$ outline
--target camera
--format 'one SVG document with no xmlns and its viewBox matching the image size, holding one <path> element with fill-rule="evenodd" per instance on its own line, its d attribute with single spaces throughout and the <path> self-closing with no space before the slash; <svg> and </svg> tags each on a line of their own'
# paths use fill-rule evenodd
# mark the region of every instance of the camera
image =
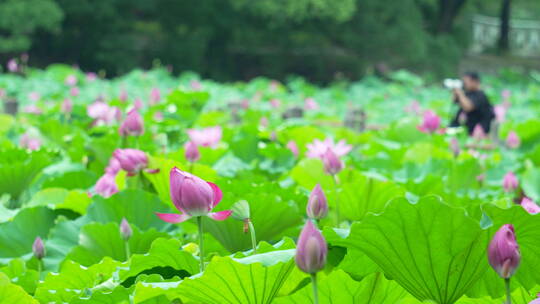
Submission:
<svg viewBox="0 0 540 304">
<path fill-rule="evenodd" d="M 443 84 L 444 87 L 451 90 L 456 89 L 461 89 L 463 86 L 463 82 L 459 79 L 453 79 L 447 78 L 449 79 L 444 79 Z"/>
</svg>

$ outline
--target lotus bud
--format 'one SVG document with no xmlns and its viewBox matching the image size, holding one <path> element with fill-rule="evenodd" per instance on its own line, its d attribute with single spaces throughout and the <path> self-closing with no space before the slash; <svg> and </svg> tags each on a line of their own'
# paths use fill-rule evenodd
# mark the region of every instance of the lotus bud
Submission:
<svg viewBox="0 0 540 304">
<path fill-rule="evenodd" d="M 61 112 L 65 114 L 70 114 L 72 111 L 73 107 L 73 103 L 71 99 L 67 98 L 62 102 L 61 107 Z"/>
<path fill-rule="evenodd" d="M 159 88 L 155 87 L 153 88 L 152 89 L 150 95 L 150 104 L 153 105 L 157 104 L 160 102 L 161 98 L 161 94 Z"/>
<path fill-rule="evenodd" d="M 440 118 L 436 113 L 430 110 L 428 110 L 424 112 L 422 124 L 418 127 L 419 130 L 425 133 L 434 133 L 439 128 L 441 119 Z"/>
<path fill-rule="evenodd" d="M 190 141 L 186 143 L 185 148 L 185 157 L 188 161 L 193 163 L 194 162 L 198 161 L 200 158 L 200 153 L 198 148 L 196 144 L 191 141 Z"/>
<path fill-rule="evenodd" d="M 521 202 L 521 205 L 528 213 L 533 215 L 536 214 L 540 213 L 540 206 L 539 206 L 533 201 L 529 198 L 524 196 Z"/>
<path fill-rule="evenodd" d="M 298 147 L 295 141 L 292 140 L 288 142 L 286 146 L 292 153 L 295 157 L 298 157 L 299 151 Z"/>
<path fill-rule="evenodd" d="M 132 109 L 128 114 L 126 118 L 120 127 L 119 132 L 121 136 L 126 136 L 130 135 L 135 136 L 141 136 L 144 132 L 144 126 L 143 119 L 136 109 Z"/>
<path fill-rule="evenodd" d="M 520 263 L 521 257 L 518 243 L 517 243 L 513 225 L 509 224 L 505 224 L 496 232 L 488 247 L 488 261 L 492 268 L 497 272 L 499 276 L 505 279 L 509 279 L 516 271 Z"/>
<path fill-rule="evenodd" d="M 297 266 L 304 272 L 309 274 L 313 274 L 323 269 L 326 263 L 327 252 L 328 250 L 326 242 L 324 238 L 320 232 L 311 221 L 307 221 L 299 237 L 296 252 L 295 261 Z"/>
<path fill-rule="evenodd" d="M 38 235 L 35 240 L 32 246 L 32 251 L 34 256 L 39 260 L 43 259 L 46 253 L 45 249 L 44 244 L 41 238 Z"/>
<path fill-rule="evenodd" d="M 327 216 L 328 212 L 328 206 L 327 199 L 319 183 L 314 188 L 310 194 L 308 202 L 306 209 L 306 212 L 309 218 L 318 220 L 323 218 Z"/>
<path fill-rule="evenodd" d="M 343 164 L 342 162 L 331 149 L 327 149 L 327 151 L 322 155 L 322 159 L 324 166 L 325 171 L 327 174 L 334 175 L 340 172 L 343 168 Z"/>
<path fill-rule="evenodd" d="M 120 225 L 120 233 L 124 241 L 128 241 L 131 237 L 133 232 L 131 227 L 126 218 L 123 218 Z"/>
<path fill-rule="evenodd" d="M 512 131 L 510 131 L 506 139 L 506 143 L 509 148 L 514 149 L 519 147 L 520 145 L 520 139 L 516 132 Z"/>
<path fill-rule="evenodd" d="M 503 183 L 503 187 L 506 192 L 511 192 L 517 189 L 519 185 L 519 182 L 517 178 L 514 174 L 513 172 L 509 172 L 504 176 Z"/>
<path fill-rule="evenodd" d="M 97 181 L 94 188 L 94 192 L 100 195 L 105 198 L 108 198 L 118 192 L 119 190 L 116 184 L 115 179 L 115 175 L 107 173 L 106 173 Z"/>
<path fill-rule="evenodd" d="M 116 149 L 113 154 L 116 159 L 117 159 L 119 163 L 121 168 L 125 171 L 131 176 L 136 175 L 140 170 L 145 169 L 148 165 L 148 159 L 145 153 L 142 151 L 134 149 Z"/>
</svg>

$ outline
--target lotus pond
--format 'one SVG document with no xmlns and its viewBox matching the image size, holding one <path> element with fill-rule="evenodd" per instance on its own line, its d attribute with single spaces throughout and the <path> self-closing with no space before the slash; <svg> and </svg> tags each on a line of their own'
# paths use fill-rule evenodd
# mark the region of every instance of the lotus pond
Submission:
<svg viewBox="0 0 540 304">
<path fill-rule="evenodd" d="M 260 77 L 249 82 L 216 83 L 186 72 L 177 78 L 162 68 L 134 72 L 109 80 L 64 65 L 53 65 L 44 70 L 34 69 L 0 75 L 0 91 L 5 113 L 0 115 L 0 303 L 401 303 L 528 303 L 535 300 L 540 289 L 540 200 L 540 74 L 522 76 L 508 72 L 484 78 L 483 85 L 497 112 L 496 131 L 489 135 L 478 133 L 469 138 L 464 130 L 444 128 L 454 111 L 449 91 L 405 71 L 394 72 L 388 82 L 369 77 L 355 83 L 339 82 L 322 88 L 295 77 L 283 83 Z"/>
</svg>

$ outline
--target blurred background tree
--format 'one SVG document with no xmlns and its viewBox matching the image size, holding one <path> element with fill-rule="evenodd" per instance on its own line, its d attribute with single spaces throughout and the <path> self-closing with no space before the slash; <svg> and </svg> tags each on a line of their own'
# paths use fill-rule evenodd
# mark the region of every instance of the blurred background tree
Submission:
<svg viewBox="0 0 540 304">
<path fill-rule="evenodd" d="M 467 50 L 471 36 L 470 16 L 477 13 L 500 17 L 516 16 L 530 19 L 539 17 L 540 7 L 538 0 L 513 0 L 507 11 L 501 10 L 506 0 L 491 1 L 473 0 L 402 0 L 398 1 L 360 0 L 127 0 L 0 0 L 0 43 L 0 59 L 5 59 L 17 52 L 29 51 L 32 65 L 43 66 L 53 62 L 77 63 L 84 70 L 104 70 L 110 76 L 126 72 L 136 67 L 149 68 L 156 60 L 179 71 L 191 70 L 218 80 L 245 79 L 261 75 L 282 79 L 291 74 L 303 75 L 315 81 L 330 81 L 340 77 L 358 78 L 371 71 L 389 68 L 407 68 L 415 72 L 445 75 L 456 72 L 458 63 Z M 500 46 L 504 49 L 504 31 L 502 31 Z"/>
</svg>

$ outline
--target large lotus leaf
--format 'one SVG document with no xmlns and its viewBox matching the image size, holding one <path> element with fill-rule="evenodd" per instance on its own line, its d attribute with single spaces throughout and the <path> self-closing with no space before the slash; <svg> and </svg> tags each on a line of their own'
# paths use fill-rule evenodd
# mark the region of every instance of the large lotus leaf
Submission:
<svg viewBox="0 0 540 304">
<path fill-rule="evenodd" d="M 267 241 L 279 239 L 283 236 L 284 232 L 291 228 L 298 226 L 301 222 L 302 218 L 295 202 L 288 199 L 292 195 L 288 194 L 289 189 L 280 189 L 281 193 L 275 191 L 278 189 L 275 185 L 265 184 L 252 185 L 242 194 L 225 193 L 223 200 L 218 206 L 216 210 L 223 210 L 230 209 L 233 203 L 241 199 L 243 199 L 249 202 L 251 214 L 251 219 L 257 235 L 257 240 L 265 240 Z M 249 233 L 243 233 L 243 222 L 231 218 L 220 222 L 207 219 L 204 220 L 204 229 L 214 236 L 225 248 L 232 252 L 251 248 L 251 241 Z M 227 183 L 221 188 L 224 190 L 228 189 Z M 234 191 L 238 189 L 230 189 Z"/>
<path fill-rule="evenodd" d="M 0 260 L 4 260 L 21 256 L 30 255 L 32 251 L 32 245 L 37 235 L 46 240 L 49 231 L 53 226 L 56 215 L 53 211 L 45 207 L 34 207 L 24 209 L 17 214 L 12 221 L 0 224 Z"/>
<path fill-rule="evenodd" d="M 203 274 L 185 279 L 178 288 L 183 298 L 187 300 L 203 303 L 271 303 L 278 293 L 284 282 L 294 268 L 294 250 L 284 250 L 265 253 L 239 259 L 216 257 L 209 264 Z"/>
<path fill-rule="evenodd" d="M 348 240 L 350 247 L 361 250 L 381 268 L 387 275 L 391 277 L 410 293 L 420 300 L 432 300 L 442 304 L 453 303 L 458 299 L 483 275 L 488 267 L 484 264 L 487 233 L 479 227 L 479 223 L 466 216 L 464 210 L 450 207 L 434 198 L 421 199 L 416 205 L 411 204 L 405 199 L 398 199 L 391 201 L 384 212 L 379 215 L 370 214 L 365 217 L 363 221 L 353 224 Z"/>
<path fill-rule="evenodd" d="M 540 202 L 540 168 L 534 168 L 532 167 L 527 169 L 521 178 L 521 185 L 525 193 L 536 202 Z"/>
<path fill-rule="evenodd" d="M 540 274 L 537 270 L 537 265 L 540 265 L 540 214 L 534 215 L 528 214 L 521 206 L 517 206 L 507 209 L 501 209 L 492 205 L 487 205 L 483 208 L 486 215 L 493 221 L 489 231 L 491 237 L 503 224 L 513 224 L 515 229 L 517 239 L 522 257 L 520 266 L 512 279 L 512 288 L 516 288 L 522 286 L 527 289 L 533 288 L 536 284 L 540 284 Z M 484 277 L 468 293 L 469 296 L 479 297 L 488 295 L 494 298 L 502 297 L 504 289 L 503 280 L 490 268 L 484 275 Z M 487 268 L 487 258 L 481 261 Z"/>
<path fill-rule="evenodd" d="M 36 193 L 28 204 L 25 205 L 30 206 L 47 206 L 52 209 L 66 209 L 71 210 L 80 214 L 85 214 L 87 206 L 91 203 L 91 199 L 86 192 L 79 190 L 69 190 L 62 188 L 46 188 Z"/>
<path fill-rule="evenodd" d="M 182 250 L 182 246 L 181 242 L 175 239 L 160 239 L 155 240 L 152 244 L 148 254 L 135 254 L 131 257 L 127 266 L 120 269 L 119 276 L 122 281 L 132 276 L 136 276 L 142 272 L 147 273 L 159 272 L 159 268 L 170 267 L 177 271 L 186 271 L 189 275 L 193 275 L 199 273 L 199 261 L 189 252 Z"/>
<path fill-rule="evenodd" d="M 296 183 L 305 188 L 311 190 L 318 182 L 323 189 L 333 189 L 334 183 L 331 176 L 325 174 L 322 161 L 318 159 L 309 158 L 303 159 L 292 169 L 290 174 Z"/>
<path fill-rule="evenodd" d="M 36 151 L 29 153 L 23 150 L 13 149 L 9 150 L 0 150 L 0 195 L 6 193 L 11 195 L 12 199 L 18 200 L 20 196 L 29 186 L 37 175 L 44 168 L 50 163 L 50 156 L 45 151 Z"/>
<path fill-rule="evenodd" d="M 86 170 L 82 170 L 80 171 L 74 171 L 66 172 L 59 176 L 53 177 L 47 180 L 43 184 L 42 188 L 56 188 L 54 187 L 64 188 L 69 190 L 76 189 L 87 189 L 93 186 L 99 177 L 93 172 Z"/>
<path fill-rule="evenodd" d="M 120 192 L 108 198 L 97 196 L 93 197 L 94 202 L 89 207 L 85 218 L 87 222 L 93 221 L 103 223 L 115 222 L 119 224 L 124 217 L 129 223 L 136 226 L 141 229 L 145 230 L 151 228 L 155 228 L 159 230 L 164 230 L 169 229 L 171 225 L 159 219 L 154 213 L 159 211 L 162 212 L 169 208 L 155 195 L 141 190 L 133 189 L 128 189 Z"/>
<path fill-rule="evenodd" d="M 43 281 L 39 284 L 34 297 L 43 303 L 71 303 L 72 300 L 81 297 L 86 297 L 90 294 L 92 289 L 106 282 L 113 274 L 120 265 L 120 263 L 109 258 L 105 258 L 100 262 L 90 266 L 86 267 L 73 261 L 67 261 L 63 264 L 59 273 L 48 273 Z"/>
<path fill-rule="evenodd" d="M 103 224 L 99 223 L 91 223 L 84 226 L 81 230 L 79 237 L 79 245 L 73 248 L 66 257 L 85 266 L 89 266 L 100 261 L 103 257 L 110 257 L 118 261 L 123 261 L 127 260 L 125 243 L 122 239 L 120 234 L 119 225 L 116 223 Z M 132 226 L 133 234 L 129 241 L 130 253 L 133 254 L 137 253 L 142 254 L 148 252 L 152 242 L 157 238 L 162 237 L 167 237 L 167 233 L 157 232 L 154 228 L 141 232 L 136 226 Z"/>
<path fill-rule="evenodd" d="M 80 227 L 83 225 L 81 217 L 75 221 L 70 221 L 63 217 L 59 217 L 56 225 L 50 231 L 50 236 L 45 242 L 46 251 L 47 253 L 43 260 L 45 270 L 52 271 L 57 271 L 61 263 L 72 248 L 78 244 Z"/>
<path fill-rule="evenodd" d="M 355 171 L 349 170 L 346 176 L 342 175 L 340 177 L 345 181 L 340 186 L 342 190 L 339 194 L 340 213 L 342 217 L 351 220 L 360 220 L 368 213 L 378 213 L 383 211 L 388 201 L 394 198 L 402 196 L 406 193 L 400 186 L 388 181 L 382 181 L 360 174 Z"/>
<path fill-rule="evenodd" d="M 13 303 L 22 304 L 38 304 L 39 302 L 34 299 L 28 294 L 24 290 L 23 288 L 17 285 L 11 283 L 10 279 L 4 274 L 0 273 L 0 304 L 15 304 Z"/>
<path fill-rule="evenodd" d="M 167 280 L 156 274 L 147 276 L 143 275 L 139 276 L 133 290 L 133 304 L 162 304 L 179 303 L 181 294 L 177 288 L 181 282 L 181 280 L 175 277 Z"/>
<path fill-rule="evenodd" d="M 5 266 L 0 268 L 0 272 L 6 274 L 14 284 L 21 286 L 27 293 L 33 294 L 36 288 L 37 284 L 39 280 L 39 275 L 38 271 L 32 269 L 28 269 L 24 260 L 20 259 L 14 259 Z"/>
<path fill-rule="evenodd" d="M 395 303 L 408 294 L 403 288 L 393 281 L 387 280 L 382 273 L 375 273 L 368 276 L 359 282 L 354 280 L 344 272 L 340 270 L 332 271 L 327 277 L 319 273 L 318 284 L 318 294 L 320 303 L 345 303 L 366 304 Z M 297 292 L 290 296 L 276 299 L 276 303 L 313 303 L 313 293 L 311 284 L 301 289 Z"/>
<path fill-rule="evenodd" d="M 311 142 L 316 139 L 323 139 L 325 136 L 323 132 L 317 128 L 313 126 L 294 126 L 285 129 L 279 133 L 279 136 L 284 142 L 293 141 L 298 145 L 300 156 L 307 152 L 307 144 Z"/>
</svg>

